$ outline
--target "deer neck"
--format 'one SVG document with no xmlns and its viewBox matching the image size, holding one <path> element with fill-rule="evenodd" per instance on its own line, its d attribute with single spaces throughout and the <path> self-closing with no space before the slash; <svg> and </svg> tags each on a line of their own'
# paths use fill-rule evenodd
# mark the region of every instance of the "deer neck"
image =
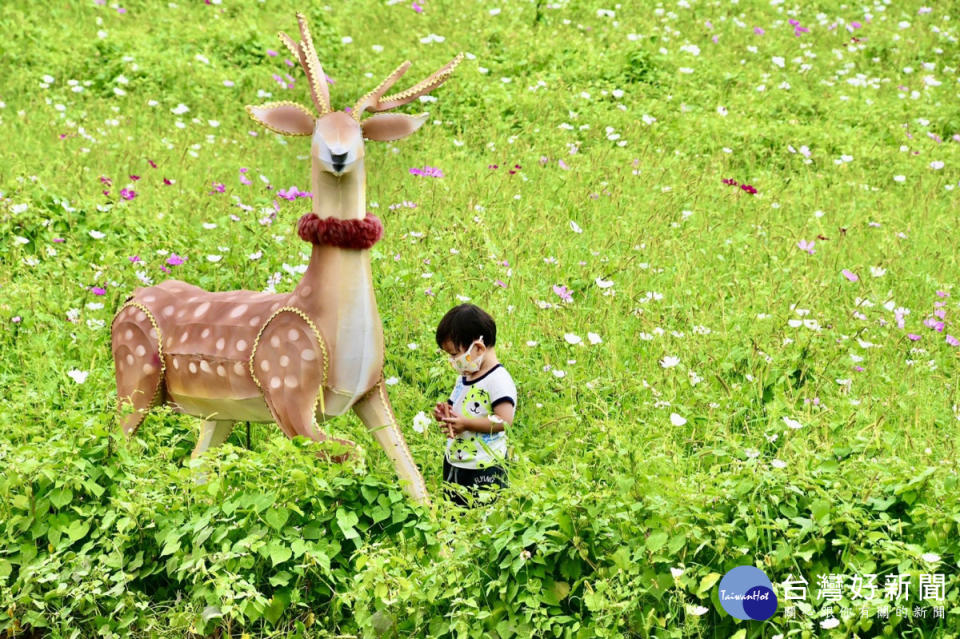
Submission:
<svg viewBox="0 0 960 639">
<path fill-rule="evenodd" d="M 369 249 L 346 249 L 328 245 L 313 244 L 311 250 L 311 258 L 307 269 L 293 293 L 296 304 L 315 318 L 328 323 L 335 322 L 344 315 L 342 311 L 347 307 L 366 302 L 373 297 L 373 289 Z M 365 173 L 362 158 L 352 172 L 338 177 L 314 167 L 312 178 L 312 212 L 321 218 L 334 217 L 341 219 L 361 219 L 365 217 Z"/>
<path fill-rule="evenodd" d="M 366 215 L 365 193 L 366 187 L 364 159 L 360 157 L 353 170 L 341 176 L 336 176 L 322 169 L 317 161 L 313 160 L 311 180 L 312 194 L 312 212 L 321 218 L 333 217 L 344 220 L 361 219 Z"/>
</svg>

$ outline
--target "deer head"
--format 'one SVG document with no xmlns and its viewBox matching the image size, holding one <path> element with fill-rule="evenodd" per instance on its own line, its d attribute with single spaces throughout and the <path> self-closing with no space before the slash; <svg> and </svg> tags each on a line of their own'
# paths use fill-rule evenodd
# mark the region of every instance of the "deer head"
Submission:
<svg viewBox="0 0 960 639">
<path fill-rule="evenodd" d="M 407 90 L 384 97 L 384 93 L 405 73 L 411 63 L 406 60 L 373 90 L 361 98 L 351 110 L 333 111 L 326 80 L 303 14 L 297 13 L 301 38 L 298 43 L 281 31 L 279 36 L 284 45 L 300 63 L 307 77 L 315 112 L 298 104 L 286 101 L 246 107 L 248 114 L 256 121 L 270 130 L 283 135 L 298 136 L 312 135 L 311 156 L 313 163 L 323 171 L 339 177 L 351 172 L 363 165 L 364 139 L 385 141 L 401 139 L 415 132 L 426 120 L 427 114 L 415 116 L 397 113 L 391 114 L 380 113 L 406 104 L 438 87 L 446 81 L 463 57 L 462 53 L 436 72 Z M 364 111 L 371 111 L 379 113 L 361 121 Z"/>
</svg>

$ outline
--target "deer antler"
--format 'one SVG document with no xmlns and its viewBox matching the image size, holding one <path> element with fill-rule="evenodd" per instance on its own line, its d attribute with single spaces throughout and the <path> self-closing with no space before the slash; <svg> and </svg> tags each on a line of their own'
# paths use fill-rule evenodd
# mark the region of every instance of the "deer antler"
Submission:
<svg viewBox="0 0 960 639">
<path fill-rule="evenodd" d="M 296 13 L 301 36 L 299 44 L 282 32 L 279 35 L 284 44 L 299 61 L 305 72 L 310 86 L 311 97 L 319 115 L 324 115 L 331 112 L 329 93 L 324 72 L 318 58 L 305 18 L 302 13 Z"/>
<path fill-rule="evenodd" d="M 386 97 L 380 96 L 397 81 L 409 67 L 411 63 L 407 60 L 402 64 L 372 91 L 361 98 L 350 113 L 358 122 L 364 110 L 379 112 L 389 110 L 408 103 L 420 96 L 426 94 L 442 85 L 450 76 L 455 68 L 463 58 L 464 54 L 460 53 L 450 62 L 443 67 L 409 89 Z"/>
</svg>

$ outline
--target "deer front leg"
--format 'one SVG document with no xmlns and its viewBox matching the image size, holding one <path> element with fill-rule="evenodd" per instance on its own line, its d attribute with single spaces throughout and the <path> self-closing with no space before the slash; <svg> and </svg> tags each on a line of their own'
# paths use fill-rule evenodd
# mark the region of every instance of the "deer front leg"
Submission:
<svg viewBox="0 0 960 639">
<path fill-rule="evenodd" d="M 281 308 L 271 317 L 261 331 L 250 360 L 251 371 L 276 422 L 288 437 L 302 436 L 321 442 L 330 438 L 313 424 L 322 392 L 328 361 L 325 343 L 314 327 L 295 308 Z M 349 452 L 336 456 L 320 455 L 336 462 L 342 462 L 350 456 Z M 332 439 L 352 449 L 355 445 L 353 441 L 337 438 Z"/>
<path fill-rule="evenodd" d="M 429 506 L 431 502 L 424 480 L 407 445 L 398 425 L 386 392 L 382 374 L 376 385 L 354 405 L 355 412 L 364 423 L 367 429 L 383 449 L 393 464 L 405 491 L 416 502 Z"/>
</svg>

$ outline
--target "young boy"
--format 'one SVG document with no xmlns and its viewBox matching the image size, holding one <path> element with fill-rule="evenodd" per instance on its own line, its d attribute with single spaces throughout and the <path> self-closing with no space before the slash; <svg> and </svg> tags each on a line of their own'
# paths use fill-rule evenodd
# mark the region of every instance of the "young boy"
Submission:
<svg viewBox="0 0 960 639">
<path fill-rule="evenodd" d="M 505 464 L 507 447 L 505 427 L 513 423 L 517 401 L 515 385 L 511 376 L 498 360 L 495 349 L 496 339 L 496 324 L 491 316 L 474 304 L 461 304 L 448 311 L 436 329 L 436 343 L 448 354 L 450 363 L 460 375 L 448 400 L 436 404 L 434 415 L 447 436 L 443 473 L 444 481 L 466 487 L 473 497 L 478 497 L 480 489 L 496 484 L 502 488 L 507 486 Z M 468 506 L 468 501 L 457 491 L 446 487 L 445 492 L 457 505 Z"/>
</svg>

